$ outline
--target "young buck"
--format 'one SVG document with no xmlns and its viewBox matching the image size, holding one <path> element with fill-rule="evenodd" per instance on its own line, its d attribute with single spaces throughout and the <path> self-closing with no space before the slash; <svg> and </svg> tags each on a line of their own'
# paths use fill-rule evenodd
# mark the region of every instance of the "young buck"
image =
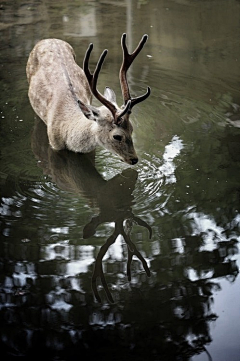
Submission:
<svg viewBox="0 0 240 361">
<path fill-rule="evenodd" d="M 94 44 L 90 44 L 86 52 L 82 69 L 75 63 L 75 54 L 71 46 L 64 41 L 56 39 L 45 39 L 36 44 L 29 57 L 26 70 L 29 83 L 29 99 L 34 110 L 37 114 L 47 125 L 49 143 L 54 150 L 60 150 L 66 148 L 74 152 L 87 153 L 92 151 L 99 145 L 120 156 L 122 160 L 131 165 L 136 164 L 138 160 L 132 141 L 132 134 L 133 128 L 129 118 L 133 106 L 147 98 L 150 94 L 149 86 L 146 93 L 133 99 L 130 95 L 126 74 L 134 59 L 139 53 L 147 40 L 148 36 L 144 35 L 133 53 L 129 53 L 126 44 L 126 34 L 123 34 L 121 40 L 123 59 L 119 75 L 124 103 L 122 107 L 117 106 L 115 92 L 106 86 L 104 96 L 97 90 L 97 79 L 108 50 L 104 50 L 100 57 L 93 74 L 89 70 L 89 60 Z M 91 106 L 92 94 L 103 104 L 99 107 Z"/>
</svg>

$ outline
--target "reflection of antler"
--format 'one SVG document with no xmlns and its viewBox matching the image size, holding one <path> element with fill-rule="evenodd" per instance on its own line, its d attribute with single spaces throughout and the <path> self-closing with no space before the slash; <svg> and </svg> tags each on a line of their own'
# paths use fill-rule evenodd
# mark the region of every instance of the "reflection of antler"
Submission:
<svg viewBox="0 0 240 361">
<path fill-rule="evenodd" d="M 132 227 L 134 221 L 139 225 L 143 226 L 149 230 L 150 239 L 152 235 L 152 231 L 150 226 L 139 218 L 134 216 L 130 219 L 126 219 L 125 230 L 123 225 L 124 219 L 115 221 L 115 228 L 113 233 L 107 240 L 100 250 L 97 257 L 93 274 L 92 279 L 92 286 L 93 292 L 98 302 L 102 302 L 98 291 L 96 282 L 98 277 L 101 279 L 102 284 L 107 296 L 108 300 L 113 303 L 114 301 L 107 285 L 103 271 L 102 262 L 103 258 L 111 245 L 114 243 L 119 235 L 122 235 L 127 245 L 128 252 L 127 271 L 128 280 L 131 281 L 131 269 L 130 269 L 133 256 L 136 255 L 141 262 L 146 273 L 149 278 L 150 276 L 150 271 L 146 261 L 141 254 L 137 249 L 135 245 L 130 238 L 130 234 Z"/>
<path fill-rule="evenodd" d="M 128 255 L 127 268 L 127 272 L 128 280 L 131 281 L 131 270 L 130 268 L 132 260 L 133 255 L 136 255 L 142 263 L 144 269 L 148 277 L 150 277 L 150 271 L 147 264 L 145 260 L 137 249 L 134 243 L 132 241 L 131 243 L 133 247 L 133 249 L 132 250 L 129 246 L 128 249 Z M 152 230 L 150 226 L 139 218 L 138 217 L 134 217 L 131 219 L 127 219 L 125 229 L 126 227 L 126 235 L 129 239 L 130 241 L 130 234 L 132 227 L 132 221 L 134 221 L 139 225 L 143 226 L 149 230 L 149 237 L 151 240 L 152 234 Z"/>
</svg>

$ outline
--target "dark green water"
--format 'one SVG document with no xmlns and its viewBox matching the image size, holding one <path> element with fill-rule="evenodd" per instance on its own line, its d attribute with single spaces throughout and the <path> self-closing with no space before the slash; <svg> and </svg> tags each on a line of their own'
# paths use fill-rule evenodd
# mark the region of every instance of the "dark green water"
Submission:
<svg viewBox="0 0 240 361">
<path fill-rule="evenodd" d="M 240 286 L 239 282 L 240 200 L 240 89 L 239 75 L 240 49 L 240 4 L 238 0 L 82 1 L 8 1 L 0 1 L 0 68 L 1 168 L 0 317 L 1 360 L 34 359 L 41 354 L 47 360 L 134 360 L 239 361 L 240 357 Z M 120 102 L 121 97 L 118 76 L 121 59 L 120 37 L 123 32 L 127 33 L 128 46 L 132 50 L 145 32 L 149 35 L 149 40 L 128 75 L 132 95 L 140 95 L 149 85 L 153 91 L 149 99 L 134 108 L 132 119 L 134 127 L 134 141 L 140 161 L 135 167 L 129 168 L 103 149 L 97 149 L 94 167 L 91 157 L 65 152 L 56 153 L 49 148 L 45 127 L 35 115 L 28 101 L 25 68 L 28 56 L 35 43 L 42 38 L 54 37 L 66 40 L 74 47 L 80 66 L 89 42 L 94 42 L 93 65 L 104 48 L 109 48 L 109 52 L 99 79 L 100 91 L 107 85 L 114 89 Z M 129 236 L 132 241 L 132 253 L 128 248 Z M 94 293 L 98 292 L 101 302 L 97 302 Z M 126 233 L 125 240 L 121 235 L 124 226 Z"/>
</svg>

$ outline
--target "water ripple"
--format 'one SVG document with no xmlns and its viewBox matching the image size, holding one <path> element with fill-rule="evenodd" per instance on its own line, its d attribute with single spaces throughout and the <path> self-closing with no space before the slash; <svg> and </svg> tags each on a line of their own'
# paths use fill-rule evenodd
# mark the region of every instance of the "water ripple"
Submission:
<svg viewBox="0 0 240 361">
<path fill-rule="evenodd" d="M 174 136 L 170 142 L 166 147 L 162 157 L 152 156 L 146 153 L 144 154 L 144 158 L 141 163 L 141 168 L 139 165 L 139 187 L 136 193 L 135 200 L 137 204 L 144 202 L 151 202 L 155 197 L 160 198 L 163 193 L 168 185 L 176 182 L 175 171 L 176 168 L 175 161 L 177 157 L 180 153 L 184 146 L 182 140 L 178 136 Z"/>
</svg>

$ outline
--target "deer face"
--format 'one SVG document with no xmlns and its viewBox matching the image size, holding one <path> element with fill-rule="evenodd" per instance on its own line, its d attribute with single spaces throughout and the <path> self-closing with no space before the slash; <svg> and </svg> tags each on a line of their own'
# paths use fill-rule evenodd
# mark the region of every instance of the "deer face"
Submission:
<svg viewBox="0 0 240 361">
<path fill-rule="evenodd" d="M 118 155 L 120 159 L 128 164 L 133 165 L 138 162 L 138 158 L 133 145 L 132 136 L 133 128 L 131 123 L 129 119 L 129 115 L 127 114 L 121 118 L 116 122 L 110 110 L 104 106 L 99 107 L 95 107 L 91 105 L 85 105 L 79 101 L 79 105 L 82 111 L 87 118 L 91 120 L 96 121 L 97 128 L 96 135 L 98 141 L 103 147 L 107 149 L 111 152 Z M 122 109 L 119 108 L 116 103 L 116 97 L 114 91 L 109 88 L 105 88 L 104 96 L 116 107 L 118 115 L 122 113 Z"/>
<path fill-rule="evenodd" d="M 107 144 L 104 146 L 112 152 L 116 154 L 125 162 L 131 165 L 133 165 L 137 163 L 138 162 L 138 158 L 134 148 L 131 133 L 132 135 L 132 127 L 129 121 L 128 127 L 127 129 L 123 127 L 120 125 L 113 125 L 112 129 L 108 132 L 108 135 Z"/>
</svg>

